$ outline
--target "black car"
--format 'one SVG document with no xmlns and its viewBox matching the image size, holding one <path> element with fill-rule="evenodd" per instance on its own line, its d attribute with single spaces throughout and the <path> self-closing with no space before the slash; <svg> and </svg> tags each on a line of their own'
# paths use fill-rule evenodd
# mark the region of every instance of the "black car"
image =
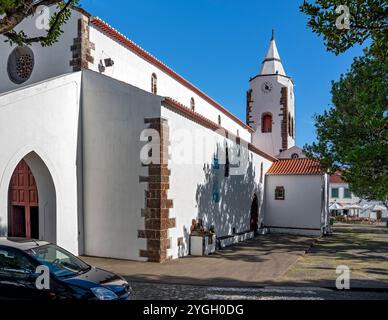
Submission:
<svg viewBox="0 0 388 320">
<path fill-rule="evenodd" d="M 127 300 L 132 298 L 132 291 L 127 281 L 118 275 L 104 270 L 92 267 L 62 248 L 44 241 L 0 238 L 0 299 L 37 300 Z"/>
</svg>

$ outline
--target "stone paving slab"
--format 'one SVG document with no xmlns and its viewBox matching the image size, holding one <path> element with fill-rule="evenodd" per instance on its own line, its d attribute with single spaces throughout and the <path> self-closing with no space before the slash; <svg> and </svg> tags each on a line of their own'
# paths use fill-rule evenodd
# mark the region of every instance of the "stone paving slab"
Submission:
<svg viewBox="0 0 388 320">
<path fill-rule="evenodd" d="M 265 235 L 219 251 L 214 255 L 206 257 L 187 257 L 162 264 L 87 257 L 82 258 L 92 265 L 115 272 L 122 275 L 132 282 L 154 282 L 170 284 L 186 284 L 190 285 L 242 287 L 267 285 L 272 283 L 281 276 L 301 257 L 308 251 L 316 240 L 316 238 L 286 235 Z"/>
</svg>

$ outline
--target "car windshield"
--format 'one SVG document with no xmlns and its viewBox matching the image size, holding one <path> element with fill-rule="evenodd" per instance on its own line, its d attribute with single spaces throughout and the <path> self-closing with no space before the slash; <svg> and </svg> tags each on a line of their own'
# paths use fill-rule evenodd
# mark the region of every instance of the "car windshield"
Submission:
<svg viewBox="0 0 388 320">
<path fill-rule="evenodd" d="M 38 247 L 30 250 L 26 252 L 40 263 L 45 266 L 47 266 L 54 275 L 61 278 L 75 276 L 83 273 L 90 270 L 90 266 L 85 263 L 84 262 L 68 252 L 54 245 L 45 245 L 47 246 Z"/>
</svg>

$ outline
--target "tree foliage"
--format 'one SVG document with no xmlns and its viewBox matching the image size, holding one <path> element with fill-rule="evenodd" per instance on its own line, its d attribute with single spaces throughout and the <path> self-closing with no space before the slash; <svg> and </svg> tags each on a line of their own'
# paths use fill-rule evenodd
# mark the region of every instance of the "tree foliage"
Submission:
<svg viewBox="0 0 388 320">
<path fill-rule="evenodd" d="M 308 25 L 315 33 L 324 38 L 325 44 L 328 50 L 333 52 L 337 55 L 344 52 L 356 44 L 363 44 L 367 39 L 371 40 L 371 52 L 381 60 L 385 60 L 387 55 L 388 35 L 388 2 L 385 0 L 316 0 L 314 4 L 305 0 L 300 7 L 301 11 L 309 16 L 309 20 Z M 344 23 L 345 18 L 343 6 L 346 6 L 349 10 L 348 28 L 338 28 L 338 22 Z"/>
<path fill-rule="evenodd" d="M 387 0 L 315 0 L 313 4 L 305 0 L 300 7 L 301 11 L 309 16 L 308 24 L 313 32 L 323 37 L 327 50 L 339 55 L 357 44 L 366 44 L 370 47 L 365 49 L 365 56 L 355 59 L 348 73 L 341 76 L 339 81 L 332 83 L 332 107 L 321 115 L 315 115 L 317 135 L 317 142 L 304 147 L 310 157 L 320 158 L 324 167 L 330 172 L 342 171 L 345 179 L 350 185 L 353 192 L 363 198 L 380 200 L 388 202 L 388 107 L 387 54 L 388 32 L 387 24 L 388 6 Z"/>
<path fill-rule="evenodd" d="M 11 46 L 14 42 L 18 45 L 30 45 L 33 43 L 39 43 L 43 46 L 50 46 L 59 40 L 59 38 L 62 33 L 61 26 L 67 22 L 71 16 L 71 7 L 78 4 L 79 0 L 68 0 L 66 1 L 60 0 L 0 0 L 0 34 L 6 37 L 6 41 L 10 42 Z M 48 7 L 56 5 L 56 10 L 50 15 L 48 23 L 48 30 L 42 30 L 42 35 L 31 37 L 27 34 L 29 30 L 15 30 L 20 23 L 29 17 L 37 16 L 37 9 L 42 6 Z"/>
<path fill-rule="evenodd" d="M 332 89 L 332 96 L 333 108 L 315 117 L 318 137 L 318 142 L 305 147 L 306 152 L 312 157 L 321 158 L 323 166 L 333 173 L 338 170 L 342 171 L 346 181 L 350 183 L 352 191 L 362 198 L 387 201 L 388 197 L 388 77 L 387 64 L 383 64 L 372 53 L 368 53 L 360 58 L 356 58 L 350 70 L 346 75 L 342 75 L 338 82 L 333 82 Z"/>
</svg>

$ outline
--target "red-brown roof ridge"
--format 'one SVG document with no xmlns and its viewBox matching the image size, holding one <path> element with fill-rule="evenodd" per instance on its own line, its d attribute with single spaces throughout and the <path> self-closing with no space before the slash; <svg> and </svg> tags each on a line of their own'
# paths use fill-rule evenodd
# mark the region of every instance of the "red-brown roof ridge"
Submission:
<svg viewBox="0 0 388 320">
<path fill-rule="evenodd" d="M 274 163 L 266 175 L 321 175 L 324 173 L 321 167 L 319 160 L 311 159 L 289 159 L 285 160 L 280 160 Z"/>
<path fill-rule="evenodd" d="M 253 129 L 228 110 L 205 93 L 176 72 L 165 64 L 152 55 L 127 37 L 115 29 L 107 23 L 98 17 L 91 17 L 90 21 L 91 25 L 92 25 L 128 49 L 155 66 L 173 78 L 205 100 L 241 126 L 250 132 L 253 132 Z"/>
</svg>

